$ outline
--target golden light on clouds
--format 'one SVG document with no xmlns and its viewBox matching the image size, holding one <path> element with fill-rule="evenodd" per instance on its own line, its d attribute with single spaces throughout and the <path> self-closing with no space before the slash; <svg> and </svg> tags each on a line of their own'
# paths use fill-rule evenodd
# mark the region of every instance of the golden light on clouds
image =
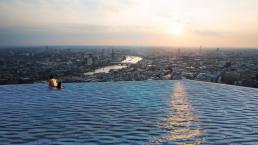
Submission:
<svg viewBox="0 0 258 145">
<path fill-rule="evenodd" d="M 206 47 L 258 47 L 258 43 L 257 39 L 258 35 L 258 1 L 256 0 L 162 0 L 73 0 L 9 0 L 2 0 L 0 3 L 0 45 L 6 45 L 11 44 L 18 45 L 22 44 L 45 45 L 63 45 L 68 44 L 85 45 L 89 44 L 94 45 L 149 45 L 178 46 L 196 47 L 202 45 Z"/>
</svg>

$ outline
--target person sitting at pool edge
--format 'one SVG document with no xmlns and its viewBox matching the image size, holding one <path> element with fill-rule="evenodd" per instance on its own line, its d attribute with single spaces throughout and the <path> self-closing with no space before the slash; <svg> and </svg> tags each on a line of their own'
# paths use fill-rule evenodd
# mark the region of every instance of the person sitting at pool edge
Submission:
<svg viewBox="0 0 258 145">
<path fill-rule="evenodd" d="M 59 82 L 55 79 L 53 75 L 50 75 L 49 78 L 49 87 L 56 88 L 60 89 L 63 88 L 63 84 L 60 82 Z"/>
</svg>

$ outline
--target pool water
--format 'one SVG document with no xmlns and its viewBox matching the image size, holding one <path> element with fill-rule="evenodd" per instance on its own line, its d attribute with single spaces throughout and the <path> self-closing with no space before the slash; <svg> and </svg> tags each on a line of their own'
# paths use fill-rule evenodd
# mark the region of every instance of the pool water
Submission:
<svg viewBox="0 0 258 145">
<path fill-rule="evenodd" d="M 0 86 L 0 143 L 3 144 L 69 144 L 131 144 L 258 144 L 258 91 L 257 89 L 185 80 L 181 81 L 158 81 L 124 82 L 86 83 L 75 83 L 65 84 L 65 89 L 61 90 L 56 90 L 48 88 L 47 84 L 13 85 L 8 85 Z"/>
</svg>

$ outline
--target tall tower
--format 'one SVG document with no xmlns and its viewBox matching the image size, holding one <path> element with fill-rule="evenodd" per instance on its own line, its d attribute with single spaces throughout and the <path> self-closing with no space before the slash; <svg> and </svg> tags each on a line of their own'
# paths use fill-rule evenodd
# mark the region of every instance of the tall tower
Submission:
<svg viewBox="0 0 258 145">
<path fill-rule="evenodd" d="M 104 55 L 105 51 L 106 50 L 102 49 L 101 54 L 101 59 L 103 60 L 104 59 Z"/>
<path fill-rule="evenodd" d="M 112 51 L 111 56 L 113 62 L 115 58 L 115 56 L 114 49 L 112 49 Z"/>
<path fill-rule="evenodd" d="M 180 57 L 181 55 L 181 49 L 179 47 L 177 51 L 177 56 Z"/>
<path fill-rule="evenodd" d="M 219 53 L 220 49 L 219 47 L 218 49 L 217 47 L 216 52 Z"/>
<path fill-rule="evenodd" d="M 48 46 L 44 47 L 46 48 L 46 52 L 49 52 L 49 47 Z"/>
<path fill-rule="evenodd" d="M 202 46 L 200 46 L 199 53 L 199 55 L 202 55 Z"/>
</svg>

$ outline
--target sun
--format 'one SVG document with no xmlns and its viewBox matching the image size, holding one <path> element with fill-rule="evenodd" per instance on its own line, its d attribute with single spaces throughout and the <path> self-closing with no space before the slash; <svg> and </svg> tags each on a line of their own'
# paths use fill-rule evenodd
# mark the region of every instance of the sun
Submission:
<svg viewBox="0 0 258 145">
<path fill-rule="evenodd" d="M 168 27 L 168 33 L 175 36 L 181 36 L 183 33 L 183 29 L 182 25 L 181 25 L 177 23 L 178 24 L 173 24 Z"/>
</svg>

